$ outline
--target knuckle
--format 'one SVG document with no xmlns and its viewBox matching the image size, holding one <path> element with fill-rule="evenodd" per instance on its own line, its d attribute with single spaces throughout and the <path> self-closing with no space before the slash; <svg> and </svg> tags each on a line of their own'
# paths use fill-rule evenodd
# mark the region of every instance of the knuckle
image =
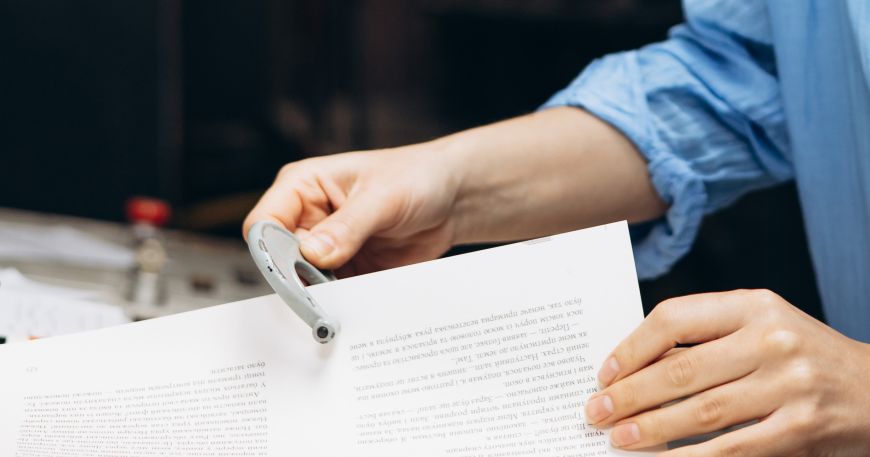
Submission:
<svg viewBox="0 0 870 457">
<path fill-rule="evenodd" d="M 640 367 L 639 365 L 643 362 L 640 358 L 643 357 L 643 348 L 639 346 L 644 343 L 633 337 L 629 337 L 622 341 L 613 351 L 613 356 L 619 363 L 620 369 L 620 373 L 624 376 Z"/>
<path fill-rule="evenodd" d="M 357 238 L 354 228 L 353 218 L 345 214 L 337 215 L 331 218 L 328 224 L 324 224 L 318 229 L 321 233 L 325 233 L 334 240 L 334 251 L 333 255 L 341 256 L 346 254 L 348 249 L 352 249 L 351 245 Z"/>
<path fill-rule="evenodd" d="M 755 304 L 770 308 L 780 306 L 784 300 L 779 295 L 772 291 L 767 289 L 759 289 L 750 291 L 752 300 Z"/>
<path fill-rule="evenodd" d="M 733 294 L 743 299 L 747 299 L 753 296 L 753 294 L 757 291 L 753 289 L 749 289 L 743 288 L 741 289 L 736 289 L 727 293 Z"/>
<path fill-rule="evenodd" d="M 739 442 L 732 442 L 724 445 L 717 450 L 714 455 L 718 457 L 744 457 L 750 454 L 746 444 Z"/>
<path fill-rule="evenodd" d="M 676 321 L 679 312 L 678 307 L 678 301 L 674 299 L 668 299 L 659 303 L 653 310 L 651 314 L 657 321 L 666 325 L 674 323 Z"/>
<path fill-rule="evenodd" d="M 707 399 L 700 400 L 694 412 L 696 421 L 702 426 L 706 428 L 714 428 L 721 423 L 724 415 L 725 403 L 722 398 L 717 397 L 705 398 Z"/>
<path fill-rule="evenodd" d="M 297 175 L 302 171 L 309 169 L 316 164 L 322 163 L 323 157 L 312 157 L 284 164 L 280 169 L 278 173 L 278 177 L 281 178 Z"/>
<path fill-rule="evenodd" d="M 800 359 L 793 362 L 789 369 L 788 378 L 790 383 L 796 387 L 801 392 L 812 392 L 816 391 L 816 387 L 820 380 L 820 371 L 816 365 L 808 360 Z"/>
<path fill-rule="evenodd" d="M 662 421 L 651 415 L 638 421 L 638 425 L 640 429 L 640 435 L 644 437 L 644 441 L 651 444 L 665 443 L 670 440 L 670 436 L 665 432 L 666 428 Z"/>
<path fill-rule="evenodd" d="M 806 436 L 813 433 L 817 429 L 816 420 L 818 415 L 816 406 L 811 403 L 806 403 L 794 409 L 789 416 L 788 429 L 793 435 L 800 436 Z"/>
<path fill-rule="evenodd" d="M 616 388 L 613 393 L 612 397 L 616 406 L 616 408 L 622 410 L 624 415 L 625 414 L 635 410 L 639 400 L 639 396 L 637 388 L 629 382 L 624 382 Z"/>
<path fill-rule="evenodd" d="M 287 176 L 291 174 L 300 167 L 298 162 L 292 162 L 286 164 L 281 167 L 278 173 L 278 178 Z"/>
<path fill-rule="evenodd" d="M 684 387 L 688 385 L 694 380 L 696 373 L 696 365 L 690 355 L 686 353 L 682 353 L 671 357 L 673 359 L 666 362 L 666 371 L 668 379 L 673 386 L 678 387 Z"/>
<path fill-rule="evenodd" d="M 624 341 L 614 350 L 613 355 L 623 369 L 629 367 L 634 367 L 638 352 L 635 346 L 636 343 L 631 338 Z"/>
<path fill-rule="evenodd" d="M 781 309 L 770 307 L 760 307 L 755 313 L 756 316 L 753 320 L 753 324 L 757 327 L 768 333 L 773 332 L 782 328 L 784 315 Z"/>
<path fill-rule="evenodd" d="M 333 217 L 333 221 L 332 228 L 340 235 L 348 235 L 353 232 L 353 228 L 357 226 L 356 221 L 354 216 L 346 212 L 341 212 L 343 213 L 337 214 Z"/>
<path fill-rule="evenodd" d="M 799 334 L 793 331 L 779 328 L 775 328 L 765 333 L 763 337 L 762 346 L 767 353 L 781 357 L 791 356 L 800 351 L 802 339 Z"/>
</svg>

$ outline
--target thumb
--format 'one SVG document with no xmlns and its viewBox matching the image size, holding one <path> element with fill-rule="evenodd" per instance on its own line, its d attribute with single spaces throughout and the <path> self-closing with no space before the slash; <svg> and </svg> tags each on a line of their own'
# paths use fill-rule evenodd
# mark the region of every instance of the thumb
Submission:
<svg viewBox="0 0 870 457">
<path fill-rule="evenodd" d="M 370 236 L 383 226 L 384 212 L 382 206 L 377 204 L 373 205 L 371 199 L 361 200 L 357 198 L 348 200 L 338 209 L 313 227 L 306 233 L 301 236 L 301 251 L 305 258 L 320 268 L 327 269 L 337 268 L 345 264 L 355 255 Z"/>
</svg>

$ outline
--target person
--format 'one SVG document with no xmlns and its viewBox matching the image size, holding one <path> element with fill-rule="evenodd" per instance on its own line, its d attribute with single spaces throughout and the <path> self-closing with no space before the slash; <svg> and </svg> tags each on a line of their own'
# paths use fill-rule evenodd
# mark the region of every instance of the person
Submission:
<svg viewBox="0 0 870 457">
<path fill-rule="evenodd" d="M 304 256 L 320 267 L 356 274 L 436 258 L 453 245 L 532 238 L 621 219 L 652 226 L 633 246 L 640 278 L 660 276 L 689 249 L 704 215 L 728 205 L 747 192 L 795 178 L 829 328 L 767 290 L 744 290 L 679 297 L 660 303 L 631 335 L 616 347 L 599 372 L 602 390 L 586 400 L 586 419 L 600 427 L 612 427 L 611 440 L 618 448 L 637 449 L 746 423 L 711 440 L 665 452 L 664 456 L 776 456 L 793 455 L 870 456 L 870 215 L 870 3 L 865 0 L 685 0 L 685 23 L 673 28 L 665 41 L 597 60 L 537 112 L 420 144 L 309 159 L 285 166 L 246 220 L 245 227 L 262 218 L 278 221 L 301 236 Z"/>
</svg>

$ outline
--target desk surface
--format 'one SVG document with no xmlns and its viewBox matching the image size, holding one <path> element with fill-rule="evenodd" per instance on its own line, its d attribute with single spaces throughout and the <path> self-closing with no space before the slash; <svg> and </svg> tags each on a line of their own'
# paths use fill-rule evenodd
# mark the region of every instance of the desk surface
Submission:
<svg viewBox="0 0 870 457">
<path fill-rule="evenodd" d="M 0 259 L 0 267 L 14 267 L 32 279 L 58 285 L 95 291 L 99 301 L 122 305 L 130 317 L 136 319 L 150 318 L 273 293 L 257 270 L 241 238 L 237 241 L 204 236 L 185 232 L 168 230 L 163 232 L 169 261 L 165 269 L 168 299 L 164 305 L 147 306 L 130 303 L 124 297 L 129 281 L 129 271 L 90 267 L 66 263 Z M 121 245 L 133 246 L 132 231 L 128 225 L 66 216 L 52 215 L 0 208 L 0 221 L 30 224 L 35 226 L 62 225 L 72 227 L 104 240 Z"/>
</svg>

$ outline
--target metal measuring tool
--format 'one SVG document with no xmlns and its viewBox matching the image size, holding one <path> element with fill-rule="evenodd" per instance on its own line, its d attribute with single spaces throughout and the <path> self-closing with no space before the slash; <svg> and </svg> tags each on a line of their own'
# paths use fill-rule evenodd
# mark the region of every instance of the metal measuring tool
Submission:
<svg viewBox="0 0 870 457">
<path fill-rule="evenodd" d="M 306 290 L 303 279 L 310 285 L 336 280 L 333 274 L 320 270 L 305 260 L 300 251 L 300 242 L 296 236 L 279 224 L 269 221 L 261 221 L 254 224 L 248 232 L 248 246 L 255 263 L 269 284 L 290 308 L 311 328 L 315 340 L 321 343 L 327 343 L 333 339 L 339 330 L 338 324 L 327 316 L 324 310 Z"/>
</svg>

